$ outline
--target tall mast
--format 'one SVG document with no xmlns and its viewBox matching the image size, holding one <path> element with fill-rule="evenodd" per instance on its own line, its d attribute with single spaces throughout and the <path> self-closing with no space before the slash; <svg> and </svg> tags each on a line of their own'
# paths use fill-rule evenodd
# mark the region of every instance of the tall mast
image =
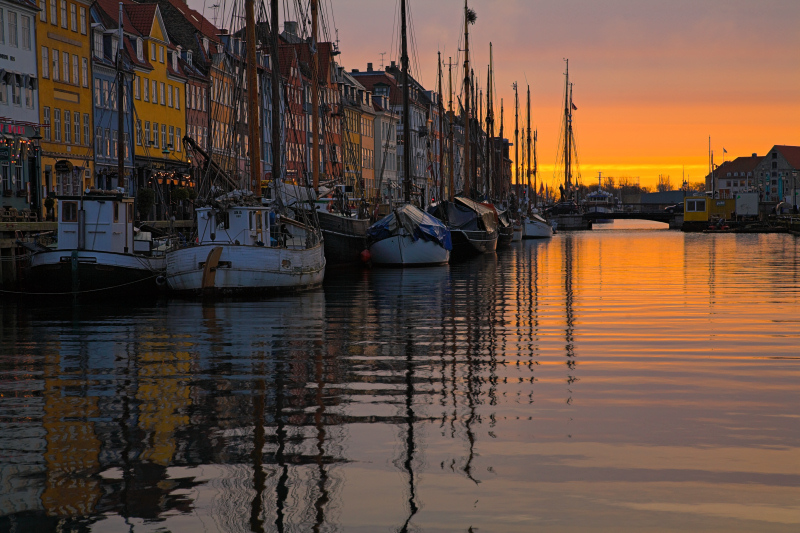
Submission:
<svg viewBox="0 0 800 533">
<path fill-rule="evenodd" d="M 515 93 L 515 128 L 514 135 L 515 157 L 515 177 L 517 197 L 520 201 L 521 197 L 520 168 L 519 161 L 519 112 L 518 89 L 516 81 L 513 85 Z"/>
<path fill-rule="evenodd" d="M 498 158 L 500 170 L 500 180 L 501 184 L 500 189 L 504 200 L 505 198 L 505 182 L 503 174 L 503 169 L 505 168 L 503 156 L 504 152 L 504 102 L 502 97 L 501 99 L 501 109 L 500 126 L 499 137 L 501 144 L 501 148 L 500 155 Z"/>
<path fill-rule="evenodd" d="M 271 88 L 272 120 L 271 121 L 272 175 L 273 181 L 276 185 L 281 176 L 282 166 L 280 144 L 281 144 L 280 99 L 280 86 L 278 20 L 278 0 L 271 0 L 271 59 L 272 57 Z"/>
<path fill-rule="evenodd" d="M 537 203 L 537 181 L 538 173 L 537 150 L 538 130 L 534 130 L 533 143 L 533 178 L 534 176 L 533 185 L 533 207 L 536 207 Z"/>
<path fill-rule="evenodd" d="M 442 71 L 441 52 L 438 52 L 438 91 L 439 129 L 439 182 L 440 188 L 438 198 L 441 203 L 444 197 L 444 145 L 443 147 L 444 134 L 443 130 L 444 124 L 444 109 L 442 97 Z"/>
<path fill-rule="evenodd" d="M 118 125 L 117 138 L 117 164 L 118 186 L 125 187 L 124 174 L 125 153 L 124 134 L 124 114 L 125 104 L 124 99 L 125 95 L 124 93 L 125 77 L 123 71 L 123 54 L 124 46 L 123 15 L 123 3 L 119 2 L 118 25 L 118 51 L 116 60 L 117 74 L 117 103 Z M 127 242 L 125 249 L 127 253 Z"/>
<path fill-rule="evenodd" d="M 471 161 L 470 148 L 471 127 L 470 116 L 470 74 L 469 51 L 469 38 L 470 10 L 468 7 L 468 0 L 465 0 L 465 54 L 464 69 L 465 107 L 465 114 L 464 127 L 465 125 L 464 161 L 463 165 L 464 169 L 464 189 L 463 193 L 466 198 L 470 196 L 470 166 Z"/>
<path fill-rule="evenodd" d="M 318 193 L 319 185 L 320 159 L 319 146 L 319 76 L 318 37 L 318 0 L 311 0 L 312 27 L 311 40 L 312 66 L 312 170 L 312 180 L 314 191 Z"/>
<path fill-rule="evenodd" d="M 449 57 L 448 65 L 449 69 L 449 123 L 449 188 L 448 192 L 449 198 L 452 201 L 454 194 L 454 169 L 455 165 L 454 154 L 454 126 L 453 95 L 452 72 L 452 57 Z"/>
<path fill-rule="evenodd" d="M 528 84 L 527 89 L 527 144 L 526 142 L 527 150 L 527 158 L 526 181 L 528 192 L 529 210 L 530 208 L 530 201 L 532 196 L 530 191 L 531 183 L 530 179 L 531 169 L 531 119 L 530 96 L 530 87 Z"/>
<path fill-rule="evenodd" d="M 487 190 L 487 199 L 491 199 L 493 184 L 492 173 L 494 162 L 494 127 L 493 104 L 492 89 L 493 91 L 493 65 L 492 44 L 490 41 L 490 58 L 488 70 L 487 105 L 487 113 L 486 117 L 487 131 L 487 141 L 486 145 L 487 163 L 487 174 L 486 178 Z"/>
<path fill-rule="evenodd" d="M 245 4 L 246 12 L 247 65 L 248 105 L 248 121 L 250 169 L 249 191 L 254 192 L 259 189 L 261 171 L 259 113 L 258 99 L 259 89 L 257 71 L 256 39 L 254 5 L 256 0 L 246 0 Z"/>
<path fill-rule="evenodd" d="M 411 150 L 409 114 L 409 82 L 408 66 L 409 60 L 407 46 L 406 5 L 406 0 L 401 0 L 401 23 L 402 43 L 401 62 L 403 77 L 402 108 L 403 116 L 403 167 L 405 180 L 404 181 L 404 199 L 406 203 L 411 203 L 411 166 L 410 162 Z"/>
<path fill-rule="evenodd" d="M 569 137 L 570 133 L 570 126 L 571 116 L 569 90 L 569 82 L 568 59 L 565 59 L 566 63 L 566 74 L 565 91 L 564 130 L 564 165 L 565 187 L 564 193 L 565 195 L 565 201 L 569 197 L 571 185 L 570 166 L 571 166 L 570 159 L 570 141 Z"/>
</svg>

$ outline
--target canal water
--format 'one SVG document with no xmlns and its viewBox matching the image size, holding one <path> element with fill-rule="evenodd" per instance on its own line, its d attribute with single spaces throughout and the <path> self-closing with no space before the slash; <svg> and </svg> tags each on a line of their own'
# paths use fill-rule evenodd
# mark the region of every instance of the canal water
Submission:
<svg viewBox="0 0 800 533">
<path fill-rule="evenodd" d="M 0 531 L 183 532 L 276 532 L 783 531 L 800 530 L 800 274 L 800 242 L 792 235 L 682 234 L 651 223 L 615 223 L 590 232 L 559 234 L 549 241 L 519 243 L 495 255 L 436 269 L 330 271 L 322 291 L 258 301 L 212 303 L 171 301 L 45 307 L 6 302 L 0 305 Z"/>
</svg>

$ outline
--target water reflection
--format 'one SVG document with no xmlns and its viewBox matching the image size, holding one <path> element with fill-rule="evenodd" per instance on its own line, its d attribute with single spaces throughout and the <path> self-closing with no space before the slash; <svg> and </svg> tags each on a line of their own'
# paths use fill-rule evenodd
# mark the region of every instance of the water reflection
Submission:
<svg viewBox="0 0 800 533">
<path fill-rule="evenodd" d="M 147 308 L 94 307 L 40 308 L 0 305 L 0 531 L 389 531 L 531 530 L 546 524 L 563 529 L 629 523 L 702 530 L 702 520 L 687 518 L 687 507 L 715 516 L 729 530 L 775 530 L 800 524 L 798 508 L 800 473 L 793 459 L 800 445 L 793 406 L 797 404 L 797 243 L 788 236 L 701 236 L 606 231 L 602 234 L 561 234 L 549 242 L 526 242 L 498 254 L 443 268 L 333 272 L 320 292 L 253 302 L 162 302 Z M 775 512 L 721 511 L 713 502 L 738 500 L 773 506 Z"/>
</svg>

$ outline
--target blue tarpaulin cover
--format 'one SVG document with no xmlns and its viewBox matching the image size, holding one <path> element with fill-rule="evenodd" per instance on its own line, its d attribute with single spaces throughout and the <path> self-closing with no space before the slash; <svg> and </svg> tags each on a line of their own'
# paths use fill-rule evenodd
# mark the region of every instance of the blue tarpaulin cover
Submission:
<svg viewBox="0 0 800 533">
<path fill-rule="evenodd" d="M 452 250 L 452 243 L 449 229 L 440 221 L 411 204 L 405 204 L 396 208 L 388 215 L 371 226 L 367 232 L 369 238 L 373 241 L 379 241 L 397 234 L 399 229 L 403 228 L 416 240 L 421 239 L 438 243 L 447 250 Z"/>
</svg>

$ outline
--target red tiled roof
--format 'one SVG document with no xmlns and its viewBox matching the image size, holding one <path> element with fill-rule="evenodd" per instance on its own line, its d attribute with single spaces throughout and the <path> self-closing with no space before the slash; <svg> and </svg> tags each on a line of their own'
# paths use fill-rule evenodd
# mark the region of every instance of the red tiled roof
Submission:
<svg viewBox="0 0 800 533">
<path fill-rule="evenodd" d="M 800 169 L 800 146 L 777 145 L 773 148 L 782 154 L 783 156 L 791 166 L 792 168 L 796 169 Z"/>
<path fill-rule="evenodd" d="M 198 31 L 208 38 L 211 42 L 215 43 L 219 42 L 218 36 L 221 30 L 218 28 L 201 14 L 195 10 L 191 8 L 181 0 L 164 0 L 166 1 L 184 15 L 185 19 Z"/>
</svg>

